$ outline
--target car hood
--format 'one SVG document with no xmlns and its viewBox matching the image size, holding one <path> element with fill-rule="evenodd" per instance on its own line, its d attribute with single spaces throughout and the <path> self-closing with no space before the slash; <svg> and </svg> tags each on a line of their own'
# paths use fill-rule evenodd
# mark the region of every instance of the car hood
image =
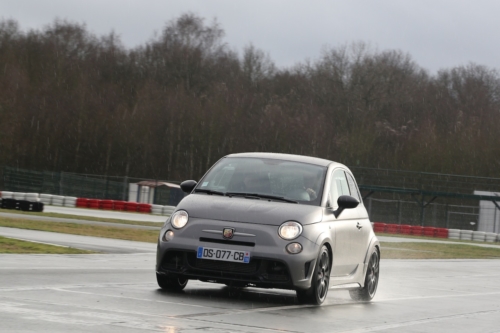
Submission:
<svg viewBox="0 0 500 333">
<path fill-rule="evenodd" d="M 196 194 L 190 194 L 182 200 L 176 208 L 186 210 L 190 217 L 214 220 L 228 221 L 272 225 L 280 226 L 283 222 L 291 220 L 299 222 L 304 225 L 320 222 L 322 218 L 322 208 L 317 206 L 305 205 L 273 201 L 241 198 L 242 197 L 226 197 L 214 195 Z"/>
</svg>

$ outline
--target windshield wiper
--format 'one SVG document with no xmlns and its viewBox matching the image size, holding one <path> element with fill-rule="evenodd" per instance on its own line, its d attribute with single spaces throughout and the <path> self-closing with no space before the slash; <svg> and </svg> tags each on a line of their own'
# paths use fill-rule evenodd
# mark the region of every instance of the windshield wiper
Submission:
<svg viewBox="0 0 500 333">
<path fill-rule="evenodd" d="M 196 192 L 202 193 L 206 193 L 212 195 L 214 195 L 212 194 L 224 196 L 227 195 L 223 192 L 217 191 L 206 189 L 195 189 L 194 193 L 198 193 Z"/>
<path fill-rule="evenodd" d="M 287 199 L 281 196 L 277 196 L 264 194 L 252 193 L 231 192 L 227 192 L 226 195 L 231 197 L 232 196 L 242 196 L 246 198 L 265 199 L 277 200 L 292 203 L 297 203 L 299 202 L 293 200 Z"/>
</svg>

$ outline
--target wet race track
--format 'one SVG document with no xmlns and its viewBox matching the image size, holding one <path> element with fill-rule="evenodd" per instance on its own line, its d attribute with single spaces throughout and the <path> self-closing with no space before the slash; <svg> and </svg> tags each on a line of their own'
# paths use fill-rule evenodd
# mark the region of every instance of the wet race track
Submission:
<svg viewBox="0 0 500 333">
<path fill-rule="evenodd" d="M 326 303 L 318 307 L 298 304 L 293 291 L 252 289 L 234 290 L 221 285 L 191 281 L 182 293 L 166 293 L 158 289 L 154 275 L 155 244 L 110 241 L 108 245 L 101 239 L 103 250 L 112 253 L 89 255 L 0 255 L 0 332 L 138 332 L 149 331 L 172 332 L 432 332 L 500 332 L 500 260 L 382 260 L 379 289 L 373 303 L 358 303 L 351 301 L 347 291 L 330 290 Z M 72 240 L 85 244 L 85 237 L 79 236 Z M 92 248 L 98 247 L 94 238 L 88 238 Z M 49 233 L 62 239 L 68 236 Z M 44 237 L 31 234 L 25 238 Z"/>
</svg>

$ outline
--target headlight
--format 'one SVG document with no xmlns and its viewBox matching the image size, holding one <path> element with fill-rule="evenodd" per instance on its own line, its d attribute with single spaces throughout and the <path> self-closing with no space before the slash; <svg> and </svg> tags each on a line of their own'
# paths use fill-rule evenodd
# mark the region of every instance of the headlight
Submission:
<svg viewBox="0 0 500 333">
<path fill-rule="evenodd" d="M 279 228 L 279 229 L 278 233 L 280 237 L 286 240 L 292 240 L 300 236 L 302 232 L 303 229 L 301 225 L 297 222 L 291 221 L 290 221 L 283 223 Z"/>
<path fill-rule="evenodd" d="M 172 215 L 171 219 L 171 223 L 174 228 L 179 229 L 183 228 L 187 223 L 188 221 L 188 214 L 187 212 L 183 210 L 179 210 Z"/>
</svg>

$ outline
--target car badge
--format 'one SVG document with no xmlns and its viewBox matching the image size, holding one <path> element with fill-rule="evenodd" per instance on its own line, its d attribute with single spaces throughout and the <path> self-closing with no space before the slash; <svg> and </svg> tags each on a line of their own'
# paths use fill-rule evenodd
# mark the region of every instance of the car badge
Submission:
<svg viewBox="0 0 500 333">
<path fill-rule="evenodd" d="M 223 238 L 227 239 L 231 239 L 233 238 L 235 229 L 233 228 L 224 228 L 223 231 Z"/>
</svg>

